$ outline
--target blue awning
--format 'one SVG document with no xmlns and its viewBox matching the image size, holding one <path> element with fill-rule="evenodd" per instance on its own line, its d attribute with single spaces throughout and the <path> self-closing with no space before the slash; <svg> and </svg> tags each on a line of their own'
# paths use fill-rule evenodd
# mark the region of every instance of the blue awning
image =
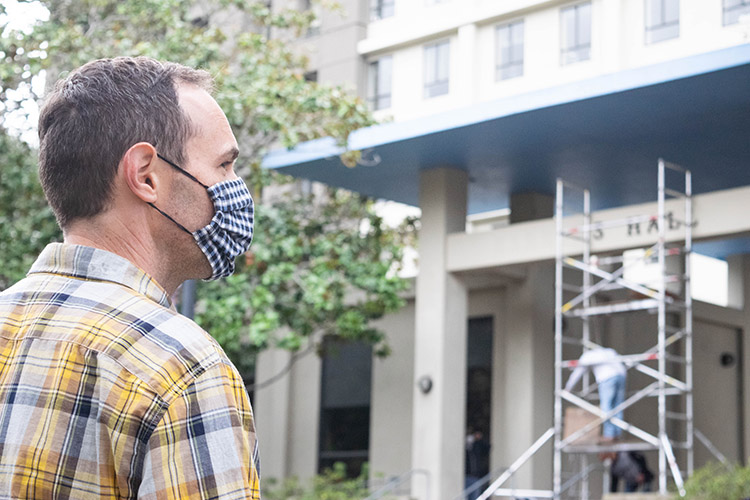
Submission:
<svg viewBox="0 0 750 500">
<path fill-rule="evenodd" d="M 349 147 L 364 150 L 365 164 L 349 169 L 337 158 L 340 150 L 331 139 L 312 140 L 290 151 L 276 151 L 265 157 L 264 166 L 287 174 L 353 190 L 367 195 L 418 205 L 419 170 L 451 165 L 469 171 L 469 213 L 474 213 L 508 207 L 511 192 L 535 191 L 552 194 L 557 176 L 591 189 L 593 208 L 605 208 L 654 200 L 656 196 L 656 167 L 659 156 L 693 170 L 694 192 L 699 193 L 750 184 L 750 43 L 739 46 L 621 72 L 462 108 L 415 120 L 379 125 L 357 131 L 350 136 Z"/>
</svg>

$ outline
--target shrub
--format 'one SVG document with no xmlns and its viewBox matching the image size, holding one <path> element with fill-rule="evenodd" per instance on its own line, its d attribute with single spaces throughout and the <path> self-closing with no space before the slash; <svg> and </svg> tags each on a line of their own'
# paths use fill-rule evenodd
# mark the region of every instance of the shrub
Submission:
<svg viewBox="0 0 750 500">
<path fill-rule="evenodd" d="M 737 465 L 729 467 L 714 462 L 694 471 L 693 475 L 685 484 L 686 500 L 740 500 L 750 497 L 750 467 L 744 467 Z"/>
<path fill-rule="evenodd" d="M 265 500 L 360 500 L 366 498 L 369 494 L 364 474 L 358 478 L 352 479 L 346 477 L 346 471 L 344 463 L 335 463 L 333 469 L 326 470 L 323 474 L 313 477 L 307 484 L 303 483 L 296 478 L 290 478 L 279 483 L 274 480 L 261 481 L 263 491 L 261 496 Z"/>
</svg>

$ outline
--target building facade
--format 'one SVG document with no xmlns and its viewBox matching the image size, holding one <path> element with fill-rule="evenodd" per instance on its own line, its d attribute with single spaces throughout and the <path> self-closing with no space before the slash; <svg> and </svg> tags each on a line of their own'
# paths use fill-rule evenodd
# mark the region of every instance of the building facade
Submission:
<svg viewBox="0 0 750 500">
<path fill-rule="evenodd" d="M 348 169 L 330 160 L 339 152 L 329 141 L 313 141 L 292 151 L 269 155 L 265 167 L 420 207 L 419 272 L 407 306 L 379 324 L 389 335 L 394 355 L 375 361 L 365 347 L 341 346 L 339 357 L 298 359 L 287 377 L 255 393 L 264 477 L 310 476 L 338 460 L 357 470 L 366 461 L 375 475 L 407 476 L 411 495 L 423 499 L 455 499 L 464 488 L 466 434 L 477 429 L 489 437 L 489 469 L 499 474 L 552 425 L 554 385 L 554 224 L 552 220 L 554 179 L 559 176 L 591 188 L 597 216 L 602 219 L 655 213 L 656 158 L 663 156 L 693 170 L 696 183 L 695 220 L 696 250 L 725 259 L 729 269 L 727 306 L 697 302 L 694 311 L 695 424 L 729 460 L 743 462 L 750 447 L 750 436 L 743 428 L 750 401 L 741 388 L 749 385 L 750 321 L 750 226 L 747 221 L 750 151 L 745 138 L 750 129 L 750 98 L 742 85 L 750 75 L 750 4 L 743 0 L 596 0 L 572 2 L 528 0 L 377 0 L 343 2 L 345 16 L 335 21 L 324 18 L 318 31 L 298 43 L 309 53 L 318 82 L 347 83 L 370 102 L 378 117 L 393 122 L 354 133 L 349 144 L 374 160 L 368 168 Z M 629 355 L 653 346 L 655 319 L 647 314 L 602 319 L 594 325 L 596 341 Z M 646 225 L 607 233 L 597 249 L 610 256 L 651 244 L 654 236 Z M 517 488 L 550 488 L 552 481 L 552 450 L 540 451 L 517 476 Z M 283 369 L 291 361 L 288 352 L 262 353 L 255 378 L 261 382 Z M 626 411 L 626 418 L 647 429 L 655 429 L 654 408 Z M 708 451 L 696 444 L 696 466 L 712 458 Z"/>
</svg>

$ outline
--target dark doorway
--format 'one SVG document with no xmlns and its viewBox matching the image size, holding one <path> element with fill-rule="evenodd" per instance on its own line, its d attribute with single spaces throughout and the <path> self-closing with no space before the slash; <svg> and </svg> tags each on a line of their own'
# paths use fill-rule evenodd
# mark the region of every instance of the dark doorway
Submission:
<svg viewBox="0 0 750 500">
<path fill-rule="evenodd" d="M 320 428 L 318 471 L 332 468 L 337 461 L 345 464 L 348 477 L 356 477 L 360 475 L 363 465 L 369 457 L 372 353 L 371 347 L 363 343 L 326 340 L 324 344 L 324 354 L 322 368 Z"/>
<path fill-rule="evenodd" d="M 467 487 L 475 481 L 489 473 L 489 444 L 491 416 L 493 329 L 493 317 L 482 317 L 470 319 L 468 325 L 467 354 L 466 445 L 465 473 L 466 479 L 465 483 Z"/>
</svg>

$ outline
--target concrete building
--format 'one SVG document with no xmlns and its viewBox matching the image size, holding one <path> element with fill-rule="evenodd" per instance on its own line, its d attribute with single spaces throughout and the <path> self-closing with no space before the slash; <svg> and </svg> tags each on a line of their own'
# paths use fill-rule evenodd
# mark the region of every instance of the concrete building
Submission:
<svg viewBox="0 0 750 500">
<path fill-rule="evenodd" d="M 556 177 L 591 188 L 596 219 L 655 213 L 657 159 L 663 157 L 693 171 L 696 251 L 728 261 L 728 302 L 725 307 L 698 301 L 694 309 L 695 425 L 731 460 L 743 462 L 750 447 L 750 435 L 742 425 L 750 413 L 750 399 L 742 389 L 750 385 L 750 227 L 750 59 L 749 3 L 744 0 L 596 0 L 571 2 L 551 0 L 374 0 L 372 4 L 343 2 L 349 14 L 332 32 L 322 23 L 319 32 L 302 42 L 305 50 L 320 49 L 313 59 L 319 81 L 348 81 L 371 102 L 379 116 L 393 121 L 354 133 L 349 147 L 363 150 L 369 165 L 349 170 L 334 158 L 341 150 L 325 138 L 267 156 L 265 165 L 289 174 L 420 207 L 419 271 L 408 307 L 382 321 L 395 351 L 387 360 L 373 360 L 366 349 L 350 345 L 335 359 L 305 358 L 296 363 L 289 376 L 256 394 L 255 406 L 261 442 L 264 477 L 310 476 L 332 461 L 342 460 L 355 467 L 368 460 L 372 472 L 392 476 L 411 472 L 409 487 L 417 499 L 455 499 L 464 487 L 464 450 L 467 427 L 478 428 L 490 436 L 490 470 L 506 467 L 552 425 L 554 386 L 554 267 L 555 229 L 551 211 Z M 623 353 L 638 353 L 653 345 L 654 317 L 645 314 L 600 320 L 595 329 L 598 341 Z M 655 236 L 647 225 L 603 232 L 595 251 L 611 256 L 652 243 Z M 519 472 L 517 487 L 551 487 L 552 451 L 544 450 Z M 289 363 L 287 352 L 267 352 L 259 358 L 257 380 L 268 378 Z M 647 409 L 625 413 L 645 429 L 654 429 L 654 411 Z M 710 453 L 696 444 L 696 466 L 707 462 Z"/>
</svg>

